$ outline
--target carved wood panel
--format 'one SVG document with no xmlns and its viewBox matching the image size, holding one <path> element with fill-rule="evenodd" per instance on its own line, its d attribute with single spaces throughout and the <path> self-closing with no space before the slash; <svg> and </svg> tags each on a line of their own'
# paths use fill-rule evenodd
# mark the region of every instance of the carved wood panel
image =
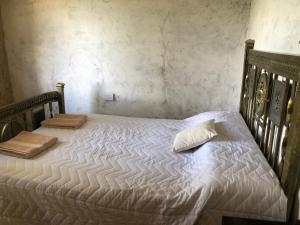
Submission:
<svg viewBox="0 0 300 225">
<path fill-rule="evenodd" d="M 270 119 L 278 126 L 280 126 L 282 122 L 282 118 L 284 118 L 287 107 L 287 90 L 288 86 L 287 82 L 286 82 L 275 80 L 273 85 L 273 91 L 271 100 L 270 111 Z"/>
<path fill-rule="evenodd" d="M 259 77 L 256 89 L 255 104 L 256 115 L 260 118 L 263 114 L 266 106 L 267 101 L 268 101 L 267 97 L 268 93 L 268 77 L 267 73 L 263 72 Z"/>
</svg>

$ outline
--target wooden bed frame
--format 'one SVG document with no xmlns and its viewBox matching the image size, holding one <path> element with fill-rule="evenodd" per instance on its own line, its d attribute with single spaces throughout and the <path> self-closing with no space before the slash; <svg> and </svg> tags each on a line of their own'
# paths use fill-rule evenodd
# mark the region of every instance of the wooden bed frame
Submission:
<svg viewBox="0 0 300 225">
<path fill-rule="evenodd" d="M 23 130 L 31 131 L 36 129 L 40 126 L 40 122 L 44 120 L 47 114 L 51 117 L 53 116 L 55 110 L 53 107 L 53 103 L 58 102 L 58 113 L 65 113 L 64 94 L 64 88 L 65 84 L 61 83 L 57 83 L 56 87 L 57 91 L 48 92 L 25 100 L 5 106 L 0 108 L 0 142 L 6 141 L 8 139 L 16 135 Z"/>
<path fill-rule="evenodd" d="M 240 105 L 240 111 L 246 123 L 269 163 L 277 175 L 288 199 L 287 214 L 287 221 L 291 224 L 293 209 L 299 188 L 300 168 L 300 69 L 300 56 L 271 53 L 253 50 L 255 41 L 253 40 L 246 41 L 244 66 Z"/>
<path fill-rule="evenodd" d="M 287 219 L 291 224 L 294 204 L 297 196 L 297 190 L 299 189 L 300 163 L 300 56 L 296 56 L 264 52 L 254 50 L 254 40 L 246 40 L 244 68 L 240 104 L 240 111 L 246 123 L 269 163 L 275 171 L 288 198 Z M 57 87 L 57 91 L 46 93 L 23 101 L 0 108 L 0 143 L 15 135 L 21 130 L 33 130 L 40 126 L 40 123 L 45 117 L 46 112 L 48 108 L 48 116 L 52 116 L 54 112 L 52 103 L 57 102 L 59 113 L 65 113 L 64 96 L 64 84 L 58 82 Z"/>
</svg>

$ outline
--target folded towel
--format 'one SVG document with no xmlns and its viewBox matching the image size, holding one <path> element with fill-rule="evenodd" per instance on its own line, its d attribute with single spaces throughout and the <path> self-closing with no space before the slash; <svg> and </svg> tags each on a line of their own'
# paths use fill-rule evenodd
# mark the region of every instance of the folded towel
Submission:
<svg viewBox="0 0 300 225">
<path fill-rule="evenodd" d="M 5 142 L 1 143 L 0 144 L 0 151 L 6 154 L 18 157 L 25 158 L 30 158 L 49 148 L 58 142 L 56 137 L 51 137 L 25 131 L 23 131 L 20 133 L 15 137 Z"/>
<path fill-rule="evenodd" d="M 56 114 L 55 113 L 54 118 L 58 118 L 71 119 L 78 119 L 82 120 L 87 121 L 87 115 L 79 114 Z"/>
<path fill-rule="evenodd" d="M 53 128 L 72 129 L 77 129 L 81 127 L 87 120 L 87 116 L 86 115 L 74 114 L 56 114 L 54 117 L 54 118 L 47 119 L 41 122 L 42 125 L 46 127 Z"/>
</svg>

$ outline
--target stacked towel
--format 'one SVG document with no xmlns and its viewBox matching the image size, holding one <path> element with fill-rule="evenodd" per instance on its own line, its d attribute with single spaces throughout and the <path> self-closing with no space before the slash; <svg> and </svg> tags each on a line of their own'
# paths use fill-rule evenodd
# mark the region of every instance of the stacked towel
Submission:
<svg viewBox="0 0 300 225">
<path fill-rule="evenodd" d="M 18 157 L 25 158 L 30 158 L 49 148 L 58 142 L 56 137 L 51 137 L 25 131 L 23 131 L 20 133 L 15 137 L 11 139 L 6 142 L 0 143 L 0 151 L 6 154 L 11 155 Z"/>
<path fill-rule="evenodd" d="M 53 128 L 74 129 L 77 129 L 81 127 L 87 120 L 87 116 L 86 115 L 72 114 L 57 114 L 52 118 L 44 120 L 41 124 L 46 127 Z"/>
</svg>

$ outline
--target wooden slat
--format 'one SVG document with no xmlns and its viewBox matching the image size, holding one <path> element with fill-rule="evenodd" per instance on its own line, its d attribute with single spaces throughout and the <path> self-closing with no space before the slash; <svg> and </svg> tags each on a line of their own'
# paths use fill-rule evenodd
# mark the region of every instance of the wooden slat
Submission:
<svg viewBox="0 0 300 225">
<path fill-rule="evenodd" d="M 255 130 L 254 126 L 255 118 L 255 95 L 257 83 L 258 77 L 261 70 L 260 68 L 256 67 L 255 68 L 254 73 L 252 75 L 253 82 L 252 86 L 253 84 L 252 90 L 250 87 L 249 89 L 251 93 L 249 93 L 249 98 L 250 96 L 252 100 L 251 104 L 250 119 L 250 126 L 252 134 L 256 135 L 255 134 Z"/>
<path fill-rule="evenodd" d="M 269 163 L 270 161 L 272 156 L 273 150 L 274 142 L 273 142 L 275 134 L 275 129 L 276 127 L 274 123 L 272 121 L 270 131 L 270 135 L 269 142 L 267 150 L 267 159 Z"/>
<path fill-rule="evenodd" d="M 263 151 L 264 154 L 267 155 L 268 147 L 269 140 L 270 134 L 271 125 L 271 121 L 268 119 L 266 127 L 266 132 Z"/>
<path fill-rule="evenodd" d="M 280 143 L 282 139 L 282 136 L 283 126 L 279 126 L 277 130 L 276 139 L 274 144 L 275 144 L 274 148 L 274 152 L 271 163 L 272 167 L 275 171 L 277 174 L 279 171 L 277 167 L 278 159 L 279 159 L 279 155 Z"/>
<path fill-rule="evenodd" d="M 53 118 L 54 114 L 53 116 L 53 106 L 51 101 L 49 104 L 50 117 Z"/>
<path fill-rule="evenodd" d="M 264 128 L 262 132 L 262 138 L 260 143 L 260 147 L 262 150 L 264 154 L 266 149 L 265 147 L 265 143 L 268 141 L 269 129 L 270 127 L 268 121 L 269 121 L 268 117 L 270 104 L 270 100 L 272 92 L 272 83 L 273 79 L 272 78 L 273 74 L 271 73 L 269 73 L 268 82 L 267 98 L 266 102 L 267 101 L 264 108 L 263 117 L 263 123 L 262 127 Z"/>
<path fill-rule="evenodd" d="M 281 114 L 280 123 L 278 127 L 278 131 L 275 145 L 274 156 L 272 163 L 273 168 L 275 168 L 275 172 L 278 173 L 279 173 L 279 169 L 277 165 L 279 157 L 278 155 L 282 138 L 282 134 L 285 122 L 286 122 L 286 113 L 287 109 L 288 95 L 290 91 L 290 84 L 289 86 L 290 81 L 288 78 L 285 82 L 286 84 L 286 88 L 285 88 L 283 105 L 284 107 Z"/>
</svg>

